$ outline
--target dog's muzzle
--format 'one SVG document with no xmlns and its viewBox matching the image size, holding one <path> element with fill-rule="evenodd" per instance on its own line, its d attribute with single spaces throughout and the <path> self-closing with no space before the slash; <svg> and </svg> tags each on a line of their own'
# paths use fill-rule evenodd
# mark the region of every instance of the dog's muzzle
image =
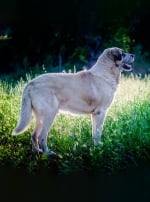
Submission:
<svg viewBox="0 0 150 202">
<path fill-rule="evenodd" d="M 122 58 L 123 56 L 122 61 L 122 66 L 123 70 L 127 71 L 131 71 L 132 69 L 132 65 L 135 59 L 135 56 L 133 54 L 123 53 L 123 54 Z"/>
</svg>

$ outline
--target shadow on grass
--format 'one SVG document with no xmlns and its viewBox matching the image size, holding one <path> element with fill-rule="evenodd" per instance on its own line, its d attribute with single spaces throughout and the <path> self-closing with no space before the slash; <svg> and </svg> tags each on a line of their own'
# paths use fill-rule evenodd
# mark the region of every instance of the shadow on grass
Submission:
<svg viewBox="0 0 150 202">
<path fill-rule="evenodd" d="M 150 196 L 149 190 L 150 184 L 150 163 L 137 167 L 133 167 L 123 172 L 114 175 L 108 176 L 97 174 L 89 174 L 82 172 L 78 172 L 73 174 L 65 175 L 57 175 L 47 170 L 42 169 L 34 175 L 25 173 L 23 168 L 15 169 L 11 168 L 10 166 L 0 167 L 0 187 L 1 197 L 3 196 L 5 200 L 3 201 L 46 201 L 44 200 L 51 201 L 95 201 L 137 201 L 146 202 Z"/>
</svg>

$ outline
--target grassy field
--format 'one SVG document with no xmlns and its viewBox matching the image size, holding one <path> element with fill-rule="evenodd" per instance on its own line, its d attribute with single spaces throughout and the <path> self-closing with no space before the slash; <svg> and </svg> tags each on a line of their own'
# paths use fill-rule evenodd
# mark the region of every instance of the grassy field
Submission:
<svg viewBox="0 0 150 202">
<path fill-rule="evenodd" d="M 90 116 L 75 116 L 60 114 L 56 117 L 48 139 L 48 144 L 51 149 L 56 152 L 58 156 L 54 158 L 43 155 L 36 155 L 32 153 L 31 142 L 31 136 L 30 136 L 33 126 L 33 122 L 27 132 L 19 136 L 15 137 L 11 136 L 12 131 L 16 125 L 19 114 L 22 89 L 26 83 L 22 80 L 16 82 L 4 81 L 0 81 L 0 163 L 2 167 L 7 166 L 19 170 L 23 170 L 28 173 L 34 173 L 47 172 L 53 174 L 65 174 L 81 172 L 92 173 L 111 174 L 124 171 L 129 168 L 134 166 L 137 167 L 150 161 L 150 76 L 148 76 L 143 79 L 132 77 L 128 78 L 122 77 L 120 85 L 117 92 L 116 97 L 109 112 L 104 125 L 102 140 L 104 144 L 99 148 L 95 148 L 92 142 Z M 28 76 L 28 80 L 30 80 L 30 76 Z"/>
</svg>

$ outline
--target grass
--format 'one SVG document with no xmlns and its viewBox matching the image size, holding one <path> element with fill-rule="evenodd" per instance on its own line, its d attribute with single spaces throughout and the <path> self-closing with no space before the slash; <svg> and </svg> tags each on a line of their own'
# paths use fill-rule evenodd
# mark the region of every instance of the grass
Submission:
<svg viewBox="0 0 150 202">
<path fill-rule="evenodd" d="M 39 173 L 43 171 L 53 174 L 65 174 L 81 172 L 92 173 L 112 174 L 123 171 L 133 166 L 137 167 L 150 160 L 150 76 L 146 76 L 142 79 L 132 76 L 128 78 L 122 77 L 120 85 L 117 92 L 116 97 L 108 113 L 104 126 L 102 140 L 104 144 L 99 148 L 95 148 L 92 143 L 91 132 L 91 124 L 90 116 L 75 116 L 60 114 L 57 116 L 51 129 L 48 141 L 48 146 L 58 154 L 57 158 L 48 157 L 44 155 L 36 155 L 32 153 L 31 142 L 31 137 L 30 135 L 33 127 L 32 123 L 27 132 L 19 136 L 15 137 L 11 135 L 12 131 L 15 127 L 18 120 L 22 90 L 25 84 L 23 80 L 18 81 L 17 83 L 6 81 L 0 81 L 0 160 L 1 166 L 8 166 L 17 170 L 24 169 L 25 172 L 30 173 Z M 30 75 L 26 80 L 30 80 Z"/>
</svg>

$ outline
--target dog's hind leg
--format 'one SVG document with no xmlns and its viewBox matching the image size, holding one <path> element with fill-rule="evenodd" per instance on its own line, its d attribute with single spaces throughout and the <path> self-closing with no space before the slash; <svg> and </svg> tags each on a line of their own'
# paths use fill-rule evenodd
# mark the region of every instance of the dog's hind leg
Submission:
<svg viewBox="0 0 150 202">
<path fill-rule="evenodd" d="M 32 102 L 33 110 L 35 116 L 36 122 L 35 130 L 34 131 L 32 135 L 32 140 L 33 146 L 35 151 L 40 152 L 47 154 L 53 154 L 53 152 L 49 150 L 47 144 L 47 140 L 48 132 L 58 111 L 58 103 L 59 105 L 57 98 L 53 95 L 47 95 L 47 97 L 45 100 L 45 96 L 39 97 L 38 96 L 38 101 L 37 103 L 37 99 Z"/>
<path fill-rule="evenodd" d="M 43 112 L 43 113 L 40 114 L 40 118 L 42 125 L 41 131 L 38 137 L 38 140 L 40 149 L 42 149 L 43 153 L 50 155 L 56 154 L 54 152 L 48 149 L 47 142 L 48 133 L 51 126 L 58 111 L 58 102 L 57 98 L 53 96 L 49 102 L 47 102 L 45 101 Z"/>
<path fill-rule="evenodd" d="M 34 112 L 35 118 L 35 125 L 36 123 L 35 128 L 32 134 L 32 142 L 33 152 L 43 153 L 41 152 L 43 151 L 39 148 L 38 137 L 40 133 L 42 128 L 42 124 L 37 114 Z"/>
<path fill-rule="evenodd" d="M 47 142 L 48 133 L 50 128 L 52 124 L 54 119 L 57 112 L 55 110 L 55 112 L 50 110 L 46 110 L 46 114 L 45 112 L 44 117 L 42 117 L 42 128 L 40 133 L 38 137 L 38 140 L 39 146 L 43 153 L 50 155 L 55 153 L 54 152 L 48 149 Z"/>
</svg>

